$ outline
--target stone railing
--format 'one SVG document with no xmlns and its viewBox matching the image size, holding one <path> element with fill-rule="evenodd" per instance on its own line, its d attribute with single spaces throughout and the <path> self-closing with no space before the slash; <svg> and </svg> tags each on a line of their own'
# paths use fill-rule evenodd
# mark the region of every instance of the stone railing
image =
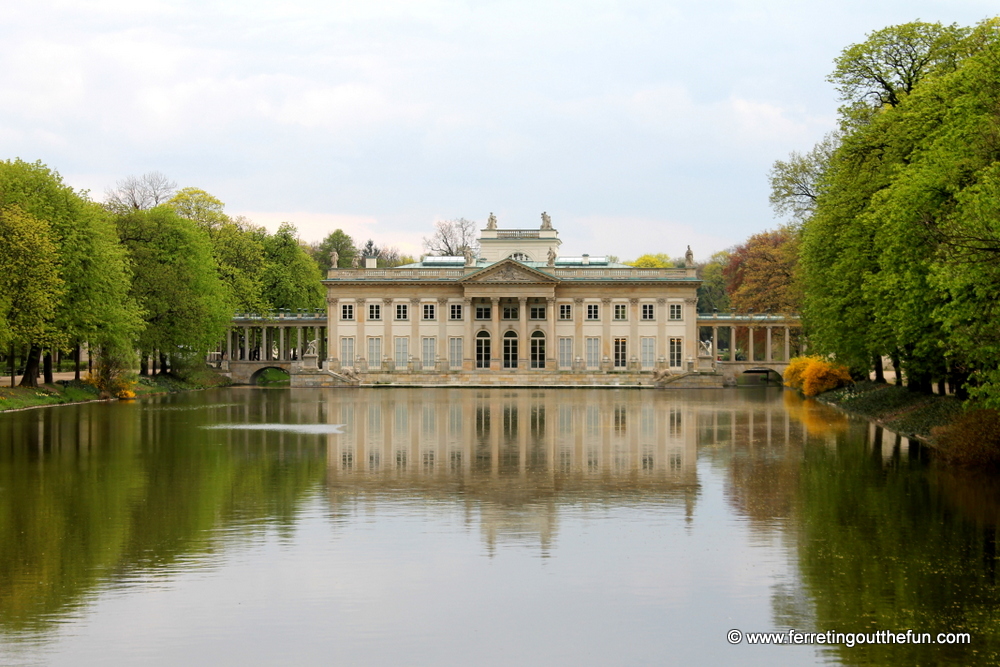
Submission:
<svg viewBox="0 0 1000 667">
<path fill-rule="evenodd" d="M 287 320 L 325 320 L 327 316 L 326 309 L 301 309 L 297 310 L 285 309 L 280 309 L 263 313 L 235 313 L 232 319 L 235 321 L 264 321 Z"/>
<path fill-rule="evenodd" d="M 734 313 L 698 313 L 697 318 L 698 324 L 704 326 L 718 325 L 739 326 L 761 326 L 776 325 L 801 326 L 801 318 L 798 314 L 788 313 L 744 313 L 740 314 Z"/>
<path fill-rule="evenodd" d="M 465 268 L 442 268 L 352 269 L 336 269 L 328 272 L 328 280 L 357 281 L 398 281 L 447 280 L 455 280 L 475 271 L 480 271 L 484 267 L 467 267 Z M 568 268 L 554 267 L 537 267 L 538 270 L 558 278 L 632 280 L 661 279 L 682 279 L 694 276 L 693 270 L 672 268 L 619 268 L 597 267 L 593 268 L 577 267 Z"/>
<path fill-rule="evenodd" d="M 539 238 L 541 233 L 537 230 L 496 230 L 496 238 L 504 239 L 519 238 Z"/>
</svg>

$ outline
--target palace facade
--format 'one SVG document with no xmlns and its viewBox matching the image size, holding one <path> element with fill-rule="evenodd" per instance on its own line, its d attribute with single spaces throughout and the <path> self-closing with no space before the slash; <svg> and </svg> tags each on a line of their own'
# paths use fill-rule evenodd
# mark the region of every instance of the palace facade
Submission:
<svg viewBox="0 0 1000 667">
<path fill-rule="evenodd" d="M 367 258 L 363 267 L 329 270 L 327 281 L 327 336 L 324 368 L 335 373 L 362 374 L 382 373 L 527 374 L 555 373 L 680 372 L 692 369 L 698 355 L 697 302 L 698 281 L 689 250 L 686 268 L 637 268 L 609 261 L 605 256 L 560 256 L 560 240 L 546 213 L 539 229 L 498 229 L 494 216 L 481 232 L 479 256 L 427 257 L 420 262 L 395 268 L 375 268 L 375 259 Z"/>
</svg>

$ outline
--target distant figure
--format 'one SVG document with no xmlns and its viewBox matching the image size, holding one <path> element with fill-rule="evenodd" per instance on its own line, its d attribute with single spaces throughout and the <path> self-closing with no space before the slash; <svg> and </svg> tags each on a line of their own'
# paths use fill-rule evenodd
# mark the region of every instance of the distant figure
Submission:
<svg viewBox="0 0 1000 667">
<path fill-rule="evenodd" d="M 495 215 L 491 212 L 489 216 L 486 229 L 489 230 L 497 230 L 497 220 Z"/>
<path fill-rule="evenodd" d="M 308 344 L 306 354 L 312 356 L 317 356 L 317 340 L 311 340 Z"/>
<path fill-rule="evenodd" d="M 546 212 L 542 212 L 541 217 L 542 221 L 541 230 L 550 230 L 552 229 L 550 216 Z"/>
<path fill-rule="evenodd" d="M 694 256 L 689 244 L 687 250 L 685 254 L 685 266 L 688 268 L 694 267 Z"/>
<path fill-rule="evenodd" d="M 329 257 L 330 259 L 330 267 L 334 269 L 338 268 L 339 260 L 339 254 L 336 250 L 332 250 Z"/>
<path fill-rule="evenodd" d="M 547 260 L 547 267 L 554 267 L 554 263 L 557 256 L 553 249 L 551 247 L 548 249 Z"/>
<path fill-rule="evenodd" d="M 352 258 L 352 268 L 355 269 L 359 269 L 360 255 L 359 253 L 355 253 L 355 254 Z"/>
<path fill-rule="evenodd" d="M 470 267 L 474 265 L 473 262 L 473 254 L 470 248 L 466 247 L 463 252 L 466 267 Z"/>
</svg>

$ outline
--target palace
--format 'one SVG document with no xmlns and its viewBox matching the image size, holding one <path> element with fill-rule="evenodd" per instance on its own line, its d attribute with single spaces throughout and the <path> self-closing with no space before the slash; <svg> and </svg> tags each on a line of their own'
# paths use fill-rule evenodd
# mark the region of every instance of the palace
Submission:
<svg viewBox="0 0 1000 667">
<path fill-rule="evenodd" d="M 373 257 L 353 269 L 331 269 L 324 284 L 328 288 L 324 371 L 366 382 L 404 382 L 399 374 L 469 375 L 496 374 L 658 374 L 691 371 L 698 357 L 697 289 L 699 285 L 689 248 L 685 268 L 638 268 L 612 262 L 603 256 L 560 256 L 561 240 L 544 212 L 540 228 L 499 229 L 493 214 L 481 232 L 479 256 L 427 256 L 420 262 L 395 268 L 376 268 Z"/>
</svg>

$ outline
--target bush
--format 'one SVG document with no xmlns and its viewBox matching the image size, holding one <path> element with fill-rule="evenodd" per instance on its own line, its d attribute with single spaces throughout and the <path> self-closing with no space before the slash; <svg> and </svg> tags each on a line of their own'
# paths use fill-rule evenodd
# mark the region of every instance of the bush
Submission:
<svg viewBox="0 0 1000 667">
<path fill-rule="evenodd" d="M 947 462 L 957 465 L 981 468 L 1000 468 L 1000 412 L 993 409 L 974 409 L 967 412 L 949 426 L 934 429 L 932 434 L 936 437 L 940 450 L 939 456 Z"/>
<path fill-rule="evenodd" d="M 800 390 L 809 397 L 852 383 L 852 379 L 848 369 L 841 365 L 835 364 L 816 356 L 792 358 L 784 374 L 785 385 Z"/>
</svg>

